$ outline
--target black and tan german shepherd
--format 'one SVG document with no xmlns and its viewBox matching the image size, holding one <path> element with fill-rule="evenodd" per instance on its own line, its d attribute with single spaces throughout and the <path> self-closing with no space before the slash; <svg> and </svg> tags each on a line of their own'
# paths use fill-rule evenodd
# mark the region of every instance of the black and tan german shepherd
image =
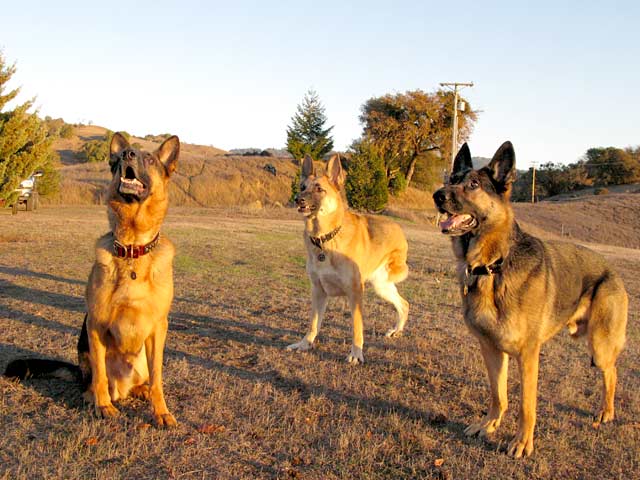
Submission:
<svg viewBox="0 0 640 480">
<path fill-rule="evenodd" d="M 507 408 L 507 368 L 509 356 L 515 357 L 520 368 L 521 396 L 518 432 L 508 448 L 508 454 L 518 457 L 532 454 L 535 422 L 539 356 L 541 345 L 566 326 L 573 337 L 586 336 L 593 363 L 601 369 L 603 377 L 602 405 L 593 425 L 611 421 L 614 417 L 614 397 L 617 375 L 615 363 L 624 346 L 628 299 L 622 281 L 601 256 L 582 246 L 556 241 L 543 241 L 522 231 L 515 219 L 510 202 L 511 187 L 516 175 L 514 150 L 511 142 L 505 142 L 497 151 L 488 166 L 474 171 L 468 145 L 464 144 L 457 155 L 449 182 L 432 196 L 444 220 L 439 223 L 442 233 L 451 236 L 457 266 L 465 323 L 478 340 L 488 373 L 491 395 L 489 410 L 485 417 L 465 430 L 466 435 L 485 435 L 497 429 Z"/>
<path fill-rule="evenodd" d="M 164 345 L 168 327 L 168 315 L 173 296 L 172 264 L 174 255 L 174 245 L 159 232 L 167 210 L 169 180 L 177 165 L 180 145 L 178 137 L 171 136 L 153 153 L 141 151 L 131 146 L 121 134 L 115 133 L 110 144 L 110 165 L 113 176 L 108 192 L 108 214 L 111 231 L 97 240 L 96 257 L 86 288 L 87 311 L 78 342 L 79 366 L 57 360 L 37 359 L 16 359 L 7 366 L 5 376 L 21 378 L 50 375 L 68 377 L 70 372 L 83 382 L 86 388 L 85 399 L 94 402 L 97 416 L 110 417 L 119 413 L 112 403 L 131 395 L 150 399 L 154 420 L 159 425 L 176 426 L 176 421 L 165 404 L 162 382 L 162 364 Z"/>
</svg>

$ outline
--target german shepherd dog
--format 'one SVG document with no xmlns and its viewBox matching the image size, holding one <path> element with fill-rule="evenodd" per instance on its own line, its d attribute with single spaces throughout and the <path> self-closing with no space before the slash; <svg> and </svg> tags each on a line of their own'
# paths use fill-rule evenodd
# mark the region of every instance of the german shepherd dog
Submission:
<svg viewBox="0 0 640 480">
<path fill-rule="evenodd" d="M 335 155 L 329 160 L 326 174 L 317 176 L 311 156 L 306 156 L 303 161 L 300 190 L 296 200 L 299 212 L 303 215 L 305 222 L 304 241 L 307 252 L 306 269 L 312 285 L 311 318 L 310 330 L 302 340 L 286 347 L 290 350 L 305 351 L 310 349 L 319 331 L 329 296 L 346 296 L 349 302 L 353 325 L 353 345 L 346 361 L 353 364 L 363 363 L 363 299 L 365 282 L 370 282 L 379 296 L 393 304 L 398 316 L 395 326 L 386 333 L 388 337 L 400 335 L 407 319 L 410 304 L 399 295 L 395 284 L 405 279 L 408 275 L 406 239 L 399 225 L 381 217 L 355 214 L 347 210 L 342 191 L 345 179 L 339 155 Z"/>
<path fill-rule="evenodd" d="M 111 231 L 97 240 L 96 259 L 89 277 L 85 295 L 88 312 L 83 324 L 78 344 L 79 366 L 54 360 L 18 359 L 8 365 L 5 375 L 21 378 L 73 372 L 79 374 L 86 388 L 85 398 L 94 403 L 96 414 L 101 417 L 113 417 L 119 413 L 112 403 L 131 395 L 150 400 L 155 424 L 169 426 L 176 425 L 176 419 L 169 411 L 165 402 L 162 383 L 162 366 L 164 345 L 168 327 L 168 316 L 173 296 L 172 264 L 174 253 L 173 244 L 159 232 L 168 206 L 168 184 L 170 176 L 176 169 L 180 146 L 178 136 L 169 137 L 153 154 L 132 147 L 121 134 L 115 133 L 110 144 L 110 166 L 113 177 L 108 190 L 108 215 Z"/>
<path fill-rule="evenodd" d="M 488 166 L 478 170 L 473 169 L 469 148 L 465 143 L 457 154 L 449 183 L 434 193 L 433 198 L 441 214 L 446 216 L 439 226 L 444 234 L 451 236 L 462 300 L 465 323 L 478 340 L 488 373 L 491 395 L 488 413 L 479 422 L 471 424 L 464 432 L 468 435 L 487 435 L 497 429 L 507 408 L 507 369 L 509 356 L 516 357 L 519 366 L 521 400 L 517 433 L 508 448 L 508 454 L 517 457 L 531 454 L 533 450 L 539 358 L 541 345 L 566 326 L 574 338 L 586 336 L 593 363 L 603 372 L 602 405 L 595 418 L 594 427 L 614 419 L 614 397 L 617 375 L 615 363 L 624 346 L 628 299 L 622 281 L 601 256 L 582 246 L 556 241 L 543 241 L 522 231 L 515 220 L 510 201 L 510 194 L 515 175 L 515 153 L 511 142 L 505 142 L 497 151 Z"/>
</svg>

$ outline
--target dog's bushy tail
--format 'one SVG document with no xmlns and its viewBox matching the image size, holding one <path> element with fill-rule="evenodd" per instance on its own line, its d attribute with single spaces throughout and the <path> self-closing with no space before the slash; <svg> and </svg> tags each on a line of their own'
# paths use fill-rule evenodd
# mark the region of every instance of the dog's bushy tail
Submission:
<svg viewBox="0 0 640 480">
<path fill-rule="evenodd" d="M 80 382 L 82 378 L 80 368 L 76 365 L 63 361 L 47 359 L 29 358 L 20 358 L 10 362 L 5 369 L 4 376 L 23 380 L 29 378 L 36 378 L 47 377 Z"/>
</svg>

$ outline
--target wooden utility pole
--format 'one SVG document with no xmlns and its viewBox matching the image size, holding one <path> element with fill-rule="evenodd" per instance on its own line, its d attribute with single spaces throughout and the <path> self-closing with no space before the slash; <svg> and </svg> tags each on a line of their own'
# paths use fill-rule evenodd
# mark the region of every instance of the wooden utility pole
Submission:
<svg viewBox="0 0 640 480">
<path fill-rule="evenodd" d="M 531 200 L 531 204 L 535 203 L 535 188 L 536 170 L 536 166 L 535 161 L 532 165 L 532 181 Z"/>
<path fill-rule="evenodd" d="M 444 82 L 439 84 L 442 87 L 453 87 L 454 96 L 453 111 L 453 126 L 451 154 L 451 158 L 450 171 L 452 171 L 453 167 L 454 160 L 458 150 L 457 141 L 458 119 L 457 120 L 458 104 L 458 87 L 472 87 L 474 86 L 473 82 Z"/>
</svg>

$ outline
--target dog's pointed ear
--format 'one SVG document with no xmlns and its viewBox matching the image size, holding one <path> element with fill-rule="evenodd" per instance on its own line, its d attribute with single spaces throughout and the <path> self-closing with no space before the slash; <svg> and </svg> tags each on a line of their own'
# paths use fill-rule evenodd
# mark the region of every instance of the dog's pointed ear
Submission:
<svg viewBox="0 0 640 480">
<path fill-rule="evenodd" d="M 515 180 L 516 175 L 515 158 L 515 152 L 512 144 L 510 141 L 506 141 L 497 150 L 487 167 L 496 183 L 503 186 L 503 191 L 509 191 L 511 185 Z"/>
<path fill-rule="evenodd" d="M 121 153 L 126 149 L 130 147 L 129 143 L 123 135 L 117 132 L 112 135 L 110 146 L 109 166 L 112 167 L 119 161 Z"/>
<path fill-rule="evenodd" d="M 315 175 L 315 169 L 312 158 L 309 154 L 306 154 L 303 160 L 301 176 L 303 179 Z"/>
<path fill-rule="evenodd" d="M 330 180 L 336 187 L 340 188 L 344 185 L 345 179 L 345 174 L 341 164 L 341 159 L 339 154 L 334 154 L 328 162 L 327 172 Z"/>
<path fill-rule="evenodd" d="M 176 169 L 180 148 L 180 142 L 178 137 L 174 135 L 165 140 L 156 151 L 155 154 L 165 167 L 170 176 Z"/>
<path fill-rule="evenodd" d="M 473 165 L 470 150 L 467 143 L 465 142 L 460 149 L 457 154 L 454 160 L 453 168 L 452 173 L 453 174 L 466 170 L 473 169 Z"/>
</svg>

